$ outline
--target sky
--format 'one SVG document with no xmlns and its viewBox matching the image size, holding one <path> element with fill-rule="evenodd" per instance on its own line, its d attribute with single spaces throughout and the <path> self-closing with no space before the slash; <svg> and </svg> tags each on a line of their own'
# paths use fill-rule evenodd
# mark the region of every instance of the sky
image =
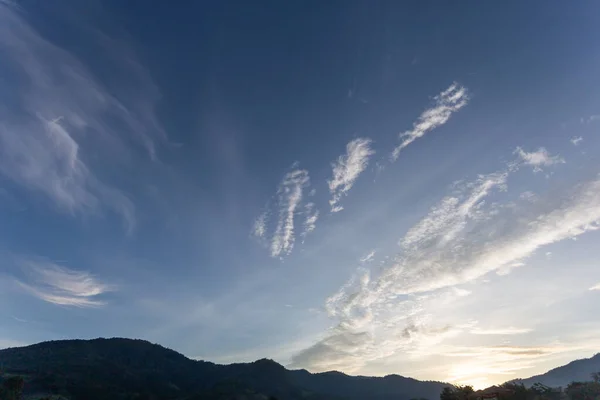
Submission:
<svg viewBox="0 0 600 400">
<path fill-rule="evenodd" d="M 379 1 L 227 2 L 161 2 L 0 0 L 0 348 L 66 338 L 125 337 L 148 339 L 194 358 L 226 363 L 271 358 L 290 368 L 381 376 L 394 373 L 415 378 L 485 386 L 535 374 L 599 351 L 600 246 L 600 3 L 592 1 L 416 2 Z"/>
</svg>

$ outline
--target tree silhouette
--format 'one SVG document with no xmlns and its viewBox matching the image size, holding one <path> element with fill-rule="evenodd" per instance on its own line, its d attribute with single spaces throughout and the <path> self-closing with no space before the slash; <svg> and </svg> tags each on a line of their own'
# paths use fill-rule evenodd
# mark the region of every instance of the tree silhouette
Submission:
<svg viewBox="0 0 600 400">
<path fill-rule="evenodd" d="M 570 400 L 596 400 L 600 398 L 600 382 L 595 381 L 593 382 L 573 382 L 567 386 L 565 393 L 566 393 Z"/>
<path fill-rule="evenodd" d="M 449 387 L 444 387 L 440 395 L 440 400 L 457 400 L 457 397 L 455 392 L 455 388 Z"/>
<path fill-rule="evenodd" d="M 440 400 L 468 400 L 469 396 L 474 392 L 473 387 L 466 385 L 467 386 L 445 387 L 440 394 Z"/>
<path fill-rule="evenodd" d="M 458 396 L 459 400 L 466 400 L 468 399 L 470 395 L 474 393 L 474 391 L 473 387 L 469 385 L 464 385 L 466 386 L 458 386 L 457 388 Z"/>
<path fill-rule="evenodd" d="M 7 378 L 2 381 L 2 387 L 0 391 L 0 398 L 3 400 L 17 400 L 21 399 L 23 389 L 24 385 L 24 381 L 22 377 L 18 376 L 13 376 Z"/>
</svg>

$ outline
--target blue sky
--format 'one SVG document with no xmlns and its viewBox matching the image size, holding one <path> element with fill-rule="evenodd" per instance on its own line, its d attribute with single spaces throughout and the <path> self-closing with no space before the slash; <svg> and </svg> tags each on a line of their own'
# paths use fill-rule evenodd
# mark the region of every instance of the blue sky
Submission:
<svg viewBox="0 0 600 400">
<path fill-rule="evenodd" d="M 110 336 L 138 337 L 157 342 L 190 356 L 220 362 L 247 361 L 269 356 L 289 367 L 373 375 L 397 374 L 483 386 L 533 374 L 599 351 L 597 305 L 600 294 L 598 231 L 600 216 L 600 52 L 600 4 L 536 1 L 425 3 L 336 1 L 295 3 L 183 2 L 178 8 L 164 2 L 0 1 L 0 311 L 0 348 L 52 339 Z"/>
</svg>

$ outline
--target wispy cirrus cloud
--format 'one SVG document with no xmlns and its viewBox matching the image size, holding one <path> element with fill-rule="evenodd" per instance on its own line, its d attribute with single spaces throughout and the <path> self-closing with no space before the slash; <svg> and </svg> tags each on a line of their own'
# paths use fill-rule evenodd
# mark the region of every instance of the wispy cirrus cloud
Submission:
<svg viewBox="0 0 600 400">
<path fill-rule="evenodd" d="M 496 270 L 496 274 L 502 276 L 507 275 L 511 273 L 513 269 L 522 267 L 526 265 L 524 262 L 520 261 L 516 261 L 514 262 L 513 262 L 503 266 Z"/>
<path fill-rule="evenodd" d="M 368 263 L 372 261 L 373 261 L 374 258 L 376 253 L 376 250 L 372 250 L 367 254 L 365 256 L 361 257 L 359 261 L 364 264 L 364 263 Z"/>
<path fill-rule="evenodd" d="M 397 293 L 407 293 L 430 290 L 471 280 L 496 269 L 525 259 L 538 249 L 549 244 L 578 236 L 587 232 L 597 230 L 600 217 L 600 194 L 595 192 L 600 186 L 600 179 L 576 186 L 561 199 L 544 199 L 541 210 L 538 205 L 522 204 L 516 209 L 512 207 L 499 210 L 481 203 L 474 203 L 472 207 L 481 207 L 480 212 L 473 219 L 465 213 L 456 213 L 473 199 L 478 198 L 477 193 L 490 183 L 488 178 L 478 181 L 466 197 L 467 201 L 448 208 L 442 216 L 437 218 L 438 223 L 434 229 L 429 230 L 429 237 L 418 236 L 416 240 L 412 239 L 413 235 L 409 230 L 410 245 L 392 268 L 383 277 L 386 283 L 393 282 L 402 277 L 401 285 L 392 284 Z M 431 211 L 435 215 L 441 207 L 437 206 Z M 442 204 L 447 203 L 449 199 L 445 199 Z"/>
<path fill-rule="evenodd" d="M 580 118 L 580 122 L 583 124 L 589 124 L 600 120 L 600 114 L 595 114 L 597 115 L 591 115 L 587 117 L 582 117 Z"/>
<path fill-rule="evenodd" d="M 489 195 L 493 190 L 505 191 L 508 172 L 502 171 L 486 175 L 481 175 L 473 182 L 466 184 L 456 195 L 446 197 L 437 205 L 432 208 L 427 216 L 409 230 L 399 244 L 408 252 L 421 248 L 431 242 L 439 241 L 442 245 L 450 242 L 462 231 L 470 220 L 475 221 L 487 215 L 480 212 L 483 205 L 483 199 Z"/>
<path fill-rule="evenodd" d="M 344 209 L 339 203 L 342 197 L 346 195 L 353 186 L 359 175 L 365 170 L 368 165 L 369 159 L 375 152 L 371 147 L 371 140 L 368 138 L 358 138 L 349 142 L 346 147 L 346 153 L 342 155 L 332 164 L 333 170 L 333 175 L 332 179 L 328 181 L 329 189 L 332 195 L 332 199 L 329 202 L 332 212 L 338 212 Z"/>
<path fill-rule="evenodd" d="M 537 201 L 537 197 L 538 197 L 534 192 L 530 191 L 526 191 L 522 193 L 519 196 L 520 199 L 528 201 L 533 202 Z"/>
<path fill-rule="evenodd" d="M 597 284 L 589 288 L 590 291 L 594 291 L 596 290 L 600 291 L 600 283 Z"/>
<path fill-rule="evenodd" d="M 259 238 L 263 238 L 267 232 L 266 233 L 267 228 L 266 223 L 267 225 L 267 212 L 264 212 L 257 217 L 253 225 L 252 232 L 253 235 Z"/>
<path fill-rule="evenodd" d="M 525 151 L 521 147 L 517 147 L 514 152 L 518 157 L 520 162 L 526 165 L 533 167 L 534 172 L 542 172 L 542 167 L 546 167 L 558 164 L 564 164 L 565 160 L 561 157 L 557 155 L 551 155 L 544 147 L 540 147 L 538 150 L 530 152 Z"/>
<path fill-rule="evenodd" d="M 531 332 L 533 330 L 529 328 L 522 328 L 508 327 L 506 328 L 490 328 L 484 329 L 480 328 L 476 328 L 470 331 L 471 334 L 480 335 L 517 335 Z"/>
<path fill-rule="evenodd" d="M 579 143 L 583 141 L 583 137 L 581 136 L 575 136 L 570 139 L 570 142 L 575 146 L 579 145 Z"/>
<path fill-rule="evenodd" d="M 306 237 L 310 233 L 314 231 L 316 227 L 316 223 L 319 217 L 319 210 L 316 209 L 314 202 L 310 202 L 305 204 L 304 211 L 305 217 L 303 227 L 302 237 Z"/>
<path fill-rule="evenodd" d="M 93 275 L 88 272 L 75 270 L 64 267 L 48 261 L 42 261 L 24 260 L 22 264 L 28 277 L 27 281 L 17 280 L 18 284 L 29 293 L 47 302 L 59 305 L 78 307 L 99 307 L 105 305 L 105 302 L 97 298 L 107 292 L 114 290 L 113 286 L 101 282 Z"/>
<path fill-rule="evenodd" d="M 303 211 L 302 206 L 306 192 L 310 186 L 310 179 L 308 171 L 298 168 L 298 164 L 294 162 L 290 172 L 286 173 L 278 186 L 275 204 L 260 215 L 255 221 L 252 230 L 252 235 L 267 241 L 271 257 L 280 257 L 291 254 L 296 238 L 296 218 L 298 214 L 305 214 L 302 237 L 306 235 L 315 229 L 317 219 L 319 214 L 312 202 L 306 203 Z M 271 235 L 269 235 L 269 220 L 271 215 L 276 215 L 276 221 Z"/>
<path fill-rule="evenodd" d="M 555 353 L 564 351 L 570 348 L 566 346 L 553 344 L 555 345 L 539 346 L 524 346 L 504 345 L 469 347 L 453 346 L 451 351 L 449 347 L 448 350 L 445 354 L 452 357 L 469 357 L 499 354 L 513 356 L 531 356 L 533 357 Z"/>
<path fill-rule="evenodd" d="M 106 150 L 113 164 L 130 151 L 128 142 L 138 143 L 155 159 L 156 153 L 155 141 L 166 137 L 154 114 L 153 107 L 158 98 L 157 91 L 146 72 L 136 61 L 134 55 L 123 50 L 123 46 L 111 40 L 109 35 L 95 31 L 98 51 L 106 53 L 103 59 L 112 62 L 110 69 L 129 78 L 109 91 L 74 54 L 45 39 L 26 19 L 26 12 L 8 2 L 0 2 L 0 48 L 3 53 L 0 68 L 4 76 L 10 77 L 5 85 L 0 114 L 0 173 L 27 189 L 43 194 L 62 210 L 71 213 L 92 213 L 106 208 L 121 215 L 128 231 L 133 230 L 135 219 L 133 203 L 119 190 L 102 181 L 85 154 L 89 146 L 96 154 Z M 118 58 L 114 54 L 114 49 L 120 49 Z"/>
<path fill-rule="evenodd" d="M 450 337 L 463 333 L 496 335 L 526 333 L 522 328 L 488 329 L 435 322 L 432 310 L 463 297 L 455 289 L 460 285 L 475 281 L 490 272 L 525 266 L 523 261 L 545 246 L 600 229 L 600 178 L 578 184 L 558 196 L 539 198 L 534 202 L 497 193 L 508 191 L 508 179 L 518 171 L 521 165 L 531 165 L 525 162 L 490 174 L 481 175 L 475 180 L 454 187 L 451 194 L 444 198 L 436 205 L 399 240 L 400 252 L 382 271 L 375 274 L 368 270 L 362 270 L 337 292 L 328 298 L 325 306 L 336 325 L 315 345 L 298 354 L 292 361 L 293 366 L 319 370 L 340 365 L 347 371 L 355 371 L 372 361 L 390 357 L 400 351 L 409 352 L 426 351 L 432 343 L 438 344 Z M 492 197 L 503 201 L 491 201 Z"/>
<path fill-rule="evenodd" d="M 423 112 L 414 124 L 412 129 L 400 134 L 401 143 L 393 150 L 392 159 L 396 160 L 402 150 L 417 139 L 422 137 L 427 133 L 436 128 L 445 124 L 454 113 L 466 106 L 469 100 L 468 92 L 466 88 L 455 82 L 444 91 L 434 97 L 434 105 Z"/>
<path fill-rule="evenodd" d="M 299 169 L 296 169 L 286 174 L 278 189 L 278 193 L 280 210 L 276 229 L 272 239 L 270 248 L 272 257 L 290 254 L 293 248 L 295 240 L 295 224 L 294 219 L 298 208 L 301 203 L 303 196 L 303 192 L 310 183 L 308 171 Z"/>
<path fill-rule="evenodd" d="M 445 302 L 462 295 L 450 291 L 429 297 L 412 296 L 408 301 L 393 302 L 394 296 L 388 293 L 389 303 L 380 307 L 361 307 L 357 305 L 369 303 L 376 300 L 369 288 L 375 283 L 368 270 L 361 269 L 336 293 L 327 299 L 325 308 L 329 316 L 337 321 L 336 325 L 329 329 L 319 341 L 294 355 L 289 366 L 293 368 L 307 368 L 313 371 L 339 370 L 349 373 L 358 373 L 366 364 L 401 353 L 423 348 L 427 348 L 461 332 L 462 327 L 456 327 L 446 324 L 437 324 L 430 315 L 422 312 L 429 304 L 439 300 Z"/>
<path fill-rule="evenodd" d="M 23 187 L 42 193 L 54 201 L 58 208 L 72 214 L 97 212 L 102 206 L 108 207 L 123 217 L 125 228 L 130 233 L 135 227 L 135 207 L 129 198 L 120 191 L 105 184 L 97 179 L 80 157 L 80 148 L 60 120 L 47 121 L 40 118 L 29 132 L 12 131 L 0 125 L 0 152 L 1 156 L 0 167 L 1 172 Z"/>
<path fill-rule="evenodd" d="M 506 381 L 508 376 L 514 376 L 524 370 L 532 368 L 543 360 L 561 353 L 574 350 L 580 347 L 567 344 L 552 343 L 544 346 L 516 346 L 506 345 L 484 346 L 442 346 L 436 349 L 441 356 L 453 358 L 450 368 L 445 379 L 450 382 L 473 385 L 477 388 L 489 387 L 494 381 Z"/>
</svg>

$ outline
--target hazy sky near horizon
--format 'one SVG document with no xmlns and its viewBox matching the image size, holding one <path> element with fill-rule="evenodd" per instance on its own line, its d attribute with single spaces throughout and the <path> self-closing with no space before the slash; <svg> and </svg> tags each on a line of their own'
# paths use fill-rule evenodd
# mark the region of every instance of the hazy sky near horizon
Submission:
<svg viewBox="0 0 600 400">
<path fill-rule="evenodd" d="M 74 1 L 0 0 L 0 348 L 62 338 L 135 337 L 157 342 L 193 357 L 224 363 L 270 357 L 290 368 L 368 375 L 398 374 L 423 379 L 468 383 L 478 387 L 531 375 L 599 351 L 600 246 L 600 3 L 592 1 L 414 2 L 387 1 L 215 2 Z"/>
</svg>

